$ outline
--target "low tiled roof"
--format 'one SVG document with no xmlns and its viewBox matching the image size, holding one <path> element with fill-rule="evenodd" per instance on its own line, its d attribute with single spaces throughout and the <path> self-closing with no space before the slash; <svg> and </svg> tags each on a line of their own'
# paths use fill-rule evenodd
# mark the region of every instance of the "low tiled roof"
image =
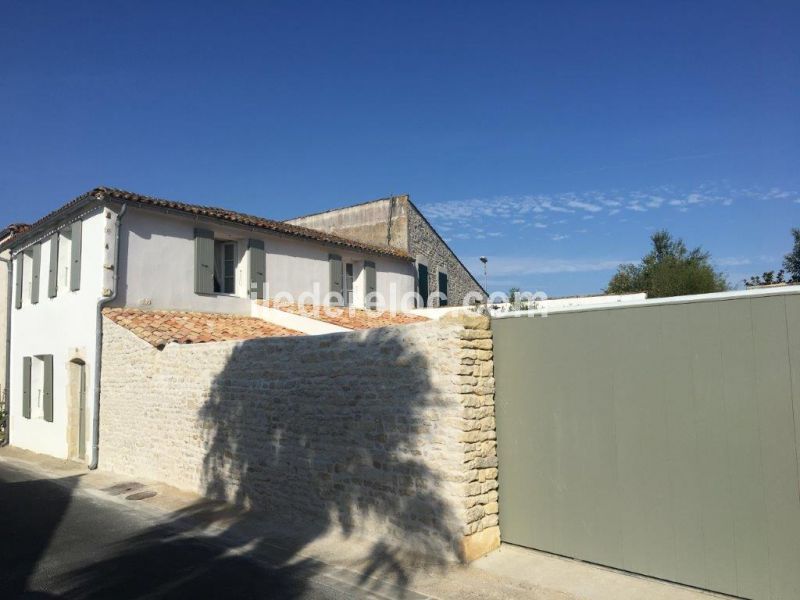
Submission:
<svg viewBox="0 0 800 600">
<path fill-rule="evenodd" d="M 392 313 L 388 311 L 342 307 L 303 305 L 266 300 L 259 302 L 266 306 L 279 309 L 292 314 L 303 316 L 349 329 L 359 330 L 410 324 L 428 321 L 428 318 L 407 313 Z"/>
<path fill-rule="evenodd" d="M 226 314 L 181 311 L 145 310 L 126 308 L 105 308 L 103 315 L 159 349 L 171 342 L 183 344 L 252 339 L 259 338 L 301 335 L 299 332 L 278 326 L 257 318 Z"/>
<path fill-rule="evenodd" d="M 93 200 L 111 199 L 148 206 L 168 209 L 193 215 L 197 215 L 311 240 L 334 246 L 351 248 L 373 254 L 386 255 L 409 261 L 414 260 L 405 252 L 396 248 L 368 244 L 313 229 L 215 207 L 191 204 L 152 197 L 109 187 L 98 187 L 62 206 L 31 225 L 31 229 L 35 229 L 40 225 L 66 212 L 82 203 Z"/>
</svg>

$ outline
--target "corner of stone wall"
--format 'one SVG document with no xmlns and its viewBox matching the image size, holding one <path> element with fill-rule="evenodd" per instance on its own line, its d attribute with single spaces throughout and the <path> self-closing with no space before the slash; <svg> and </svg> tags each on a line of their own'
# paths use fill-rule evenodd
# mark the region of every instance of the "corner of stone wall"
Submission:
<svg viewBox="0 0 800 600">
<path fill-rule="evenodd" d="M 442 324 L 460 325 L 458 358 L 460 364 L 453 380 L 461 405 L 461 429 L 460 442 L 463 453 L 465 520 L 458 549 L 459 558 L 465 562 L 470 562 L 499 547 L 500 539 L 498 493 L 498 468 L 494 394 L 495 390 L 492 331 L 490 317 L 470 311 L 457 311 L 441 317 Z"/>
</svg>

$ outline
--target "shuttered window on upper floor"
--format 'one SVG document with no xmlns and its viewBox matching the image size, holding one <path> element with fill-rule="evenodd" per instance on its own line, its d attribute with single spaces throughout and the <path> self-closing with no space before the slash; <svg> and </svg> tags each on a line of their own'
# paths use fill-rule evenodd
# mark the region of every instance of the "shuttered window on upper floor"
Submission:
<svg viewBox="0 0 800 600">
<path fill-rule="evenodd" d="M 248 275 L 250 297 L 255 296 L 255 299 L 265 299 L 266 270 L 266 256 L 264 242 L 260 240 L 250 239 L 248 242 L 249 266 L 249 277 Z"/>
<path fill-rule="evenodd" d="M 365 279 L 365 308 L 376 308 L 377 281 L 376 266 L 374 262 L 370 261 L 364 261 Z"/>
<path fill-rule="evenodd" d="M 342 256 L 335 254 L 328 254 L 329 268 L 329 275 L 331 304 L 340 304 L 343 300 L 343 292 L 344 288 L 343 281 L 344 276 L 343 269 Z"/>
<path fill-rule="evenodd" d="M 82 221 L 74 221 L 70 227 L 70 242 L 71 250 L 70 257 L 71 255 L 69 274 L 71 291 L 79 291 L 81 282 L 82 226 Z"/>
<path fill-rule="evenodd" d="M 31 304 L 37 304 L 39 300 L 39 288 L 41 264 L 41 244 L 37 243 L 31 248 L 32 263 L 30 297 Z"/>
<path fill-rule="evenodd" d="M 58 233 L 55 233 L 50 236 L 49 243 L 48 283 L 48 297 L 52 298 L 56 297 L 58 288 L 58 273 L 59 265 L 58 261 L 59 257 L 59 243 L 60 237 Z"/>
</svg>

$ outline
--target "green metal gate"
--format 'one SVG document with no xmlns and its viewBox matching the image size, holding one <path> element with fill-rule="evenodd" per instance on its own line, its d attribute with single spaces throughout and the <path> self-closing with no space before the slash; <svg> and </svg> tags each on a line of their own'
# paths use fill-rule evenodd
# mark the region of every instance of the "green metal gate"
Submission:
<svg viewBox="0 0 800 600">
<path fill-rule="evenodd" d="M 500 467 L 500 526 L 504 541 L 724 593 L 751 598 L 799 599 L 800 591 L 800 294 L 791 291 L 759 295 L 741 294 L 702 300 L 695 297 L 661 303 L 557 313 L 550 316 L 494 318 L 497 430 Z"/>
</svg>

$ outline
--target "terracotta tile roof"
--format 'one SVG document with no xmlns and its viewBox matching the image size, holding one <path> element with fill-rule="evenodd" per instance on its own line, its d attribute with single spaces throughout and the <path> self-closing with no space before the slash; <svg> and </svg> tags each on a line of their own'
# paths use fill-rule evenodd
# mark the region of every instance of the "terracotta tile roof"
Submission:
<svg viewBox="0 0 800 600">
<path fill-rule="evenodd" d="M 347 307 L 315 306 L 309 304 L 303 305 L 265 300 L 258 303 L 297 315 L 304 316 L 349 329 L 359 330 L 410 324 L 428 321 L 428 318 L 407 313 L 393 313 L 385 311 Z"/>
<path fill-rule="evenodd" d="M 105 308 L 103 315 L 159 349 L 171 342 L 183 344 L 301 335 L 299 332 L 281 327 L 257 318 L 226 314 L 179 311 L 144 310 L 128 308 Z"/>
<path fill-rule="evenodd" d="M 336 235 L 300 226 L 219 208 L 166 200 L 108 187 L 98 187 L 76 198 L 32 224 L 30 228 L 35 229 L 40 225 L 65 213 L 81 204 L 96 200 L 109 199 L 172 210 L 248 226 L 320 242 L 328 245 L 351 248 L 373 254 L 386 255 L 409 261 L 413 260 L 406 252 L 392 247 L 367 244 Z"/>
</svg>

